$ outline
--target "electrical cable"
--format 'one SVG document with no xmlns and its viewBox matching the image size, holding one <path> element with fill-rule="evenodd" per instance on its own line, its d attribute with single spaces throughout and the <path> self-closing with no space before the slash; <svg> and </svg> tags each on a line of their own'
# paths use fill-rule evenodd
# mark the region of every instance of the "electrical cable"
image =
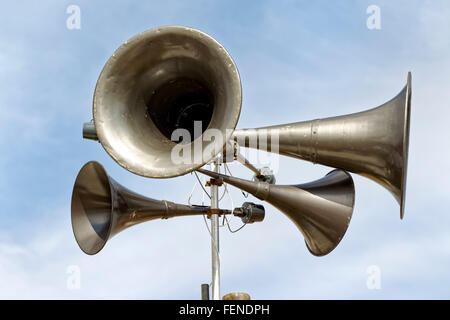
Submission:
<svg viewBox="0 0 450 320">
<path fill-rule="evenodd" d="M 207 192 L 199 178 L 197 173 L 195 170 L 194 173 L 200 185 L 207 196 L 211 199 L 211 197 L 209 193 Z"/>
<path fill-rule="evenodd" d="M 187 201 L 189 205 L 191 205 L 191 201 L 190 203 L 192 197 L 197 185 L 197 181 L 196 183 L 195 181 L 192 189 L 189 195 L 188 200 L 189 201 Z"/>
<path fill-rule="evenodd" d="M 225 191 L 228 195 L 232 206 L 231 217 L 229 221 L 225 214 L 224 215 L 223 223 L 225 220 L 228 228 L 228 229 L 231 233 L 235 233 L 241 230 L 246 224 L 247 226 L 247 222 L 243 223 L 243 225 L 238 228 L 239 229 L 233 230 L 231 229 L 230 222 L 233 219 L 234 215 L 234 203 L 231 194 L 228 189 L 227 186 L 226 182 L 225 185 Z M 226 163 L 225 166 L 225 170 L 229 170 L 228 171 L 232 177 L 232 175 L 231 172 L 228 167 Z M 245 194 L 241 191 L 245 197 Z"/>
<path fill-rule="evenodd" d="M 223 198 L 225 196 L 226 190 L 225 191 L 226 187 L 226 184 L 222 195 L 221 197 L 220 197 L 218 201 L 220 202 Z M 226 174 L 226 170 L 224 167 L 225 172 L 224 170 L 224 174 Z M 219 167 L 219 175 L 220 173 L 220 165 Z"/>
<path fill-rule="evenodd" d="M 207 229 L 211 239 L 211 241 L 215 251 L 216 251 L 218 257 L 219 267 L 220 265 L 220 253 L 217 245 L 215 240 L 212 235 L 211 231 L 208 225 L 206 218 L 207 217 L 203 214 L 202 216 Z M 204 192 L 202 198 L 202 205 L 204 205 L 204 199 L 205 193 L 211 200 L 211 197 L 204 187 L 196 171 L 194 171 L 194 173 L 196 177 L 198 182 L 202 188 Z M 210 285 L 212 284 L 211 282 Z"/>
<path fill-rule="evenodd" d="M 226 163 L 224 164 L 225 170 L 228 170 L 228 172 L 232 178 L 233 176 L 227 164 Z M 248 191 L 246 194 L 244 191 L 240 190 L 244 197 L 247 198 L 248 198 Z"/>
</svg>

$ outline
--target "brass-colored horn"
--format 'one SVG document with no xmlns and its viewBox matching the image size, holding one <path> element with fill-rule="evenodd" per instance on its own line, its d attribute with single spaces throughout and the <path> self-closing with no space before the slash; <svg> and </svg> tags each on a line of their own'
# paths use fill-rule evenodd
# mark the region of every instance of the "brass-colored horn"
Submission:
<svg viewBox="0 0 450 320">
<path fill-rule="evenodd" d="M 225 49 L 211 37 L 201 31 L 190 28 L 177 26 L 167 26 L 146 31 L 135 36 L 118 48 L 105 65 L 99 77 L 94 94 L 93 113 L 95 128 L 85 125 L 84 136 L 90 139 L 98 139 L 109 155 L 124 168 L 138 175 L 155 178 L 166 178 L 181 175 L 200 167 L 220 152 L 237 124 L 241 108 L 241 81 L 235 64 Z M 178 143 L 192 143 L 192 148 L 183 149 L 192 151 L 190 155 L 190 161 L 172 161 L 172 150 Z M 173 137 L 177 141 L 172 141 L 172 133 L 177 129 L 185 129 L 191 138 L 187 141 Z M 209 139 L 202 136 L 205 129 L 216 129 L 224 139 Z"/>
<path fill-rule="evenodd" d="M 166 219 L 171 217 L 180 216 L 207 214 L 209 207 L 184 205 L 171 202 L 151 199 L 130 191 L 109 177 L 102 165 L 94 161 L 90 161 L 83 166 L 76 179 L 72 195 L 71 212 L 72 228 L 79 247 L 87 254 L 93 255 L 99 252 L 110 238 L 123 230 L 136 224 L 155 219 Z"/>
<path fill-rule="evenodd" d="M 271 185 L 265 182 L 256 182 L 220 174 L 198 168 L 197 171 L 230 184 L 252 194 L 256 197 L 271 204 L 287 215 L 303 234 L 307 246 L 311 253 L 317 256 L 322 256 L 328 254 L 339 244 L 345 233 L 352 217 L 355 195 L 352 177 L 347 172 L 338 169 L 330 172 L 325 177 L 309 183 L 297 185 Z"/>
<path fill-rule="evenodd" d="M 242 146 L 276 152 L 282 155 L 293 157 L 345 170 L 362 175 L 373 180 L 383 186 L 391 192 L 400 205 L 400 218 L 404 215 L 409 137 L 411 94 L 411 75 L 409 72 L 406 86 L 395 98 L 376 108 L 353 114 L 335 117 L 253 129 L 236 130 L 233 134 L 235 140 Z M 270 138 L 278 136 L 278 143 L 274 141 Z"/>
<path fill-rule="evenodd" d="M 227 294 L 222 297 L 222 300 L 251 300 L 250 295 L 246 293 L 240 292 L 233 292 Z"/>
</svg>

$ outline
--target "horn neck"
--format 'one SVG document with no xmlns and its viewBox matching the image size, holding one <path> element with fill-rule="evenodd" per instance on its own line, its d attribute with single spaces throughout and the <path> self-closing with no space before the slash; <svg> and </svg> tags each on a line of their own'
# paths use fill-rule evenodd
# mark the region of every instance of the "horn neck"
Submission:
<svg viewBox="0 0 450 320">
<path fill-rule="evenodd" d="M 221 180 L 247 192 L 262 200 L 267 201 L 286 215 L 297 227 L 303 234 L 307 246 L 311 253 L 317 256 L 322 256 L 328 254 L 339 244 L 347 229 L 353 212 L 354 202 L 354 185 L 351 176 L 343 170 L 334 170 L 321 179 L 306 184 L 294 185 L 270 185 L 264 182 L 256 182 L 220 174 L 204 169 L 197 169 L 197 171 L 213 178 Z"/>
<path fill-rule="evenodd" d="M 173 217 L 208 214 L 209 207 L 184 205 L 162 200 L 157 200 L 146 197 L 129 190 L 118 183 L 108 176 L 102 165 L 94 161 L 85 164 L 80 171 L 76 179 L 72 194 L 71 215 L 73 231 L 78 244 L 84 252 L 91 255 L 99 252 L 110 238 L 127 228 L 140 223 L 157 219 L 165 219 Z"/>
<path fill-rule="evenodd" d="M 157 200 L 140 195 L 122 186 L 111 178 L 109 177 L 113 192 L 114 211 L 117 215 L 117 219 L 114 228 L 113 226 L 114 233 L 110 235 L 112 236 L 129 227 L 144 222 L 157 219 L 166 219 L 174 217 L 198 215 L 208 214 L 209 208 L 208 206 L 203 206 L 185 205 L 163 200 Z"/>
</svg>

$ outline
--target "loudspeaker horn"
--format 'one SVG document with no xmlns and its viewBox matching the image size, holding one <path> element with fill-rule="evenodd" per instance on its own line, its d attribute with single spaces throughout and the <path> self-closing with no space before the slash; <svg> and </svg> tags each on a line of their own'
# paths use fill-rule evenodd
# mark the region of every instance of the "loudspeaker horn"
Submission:
<svg viewBox="0 0 450 320">
<path fill-rule="evenodd" d="M 232 185 L 249 193 L 262 200 L 266 201 L 284 213 L 298 228 L 303 234 L 307 247 L 313 255 L 320 256 L 328 254 L 339 244 L 347 229 L 353 213 L 355 194 L 352 177 L 347 172 L 337 169 L 330 172 L 321 179 L 306 184 L 292 185 L 271 185 L 265 182 L 256 182 L 220 174 L 204 169 L 197 169 L 197 171 L 216 179 Z"/>
<path fill-rule="evenodd" d="M 129 190 L 118 183 L 108 175 L 102 165 L 94 161 L 90 161 L 83 166 L 76 179 L 72 194 L 71 211 L 72 228 L 77 242 L 82 251 L 90 255 L 98 253 L 110 238 L 127 228 L 146 221 L 157 219 L 166 219 L 171 217 L 208 214 L 209 207 L 201 206 L 190 206 L 148 198 Z"/>
<path fill-rule="evenodd" d="M 354 114 L 302 122 L 251 129 L 235 130 L 233 134 L 234 140 L 242 146 L 276 152 L 282 155 L 288 156 L 341 169 L 362 175 L 378 183 L 390 191 L 400 205 L 400 214 L 401 220 L 404 215 L 409 137 L 411 98 L 411 73 L 408 73 L 407 84 L 395 98 L 376 108 Z M 278 141 L 273 141 L 272 137 L 278 137 Z"/>
<path fill-rule="evenodd" d="M 93 125 L 85 125 L 83 134 L 85 138 L 99 140 L 106 151 L 117 163 L 129 171 L 142 176 L 156 178 L 167 178 L 182 175 L 202 166 L 220 152 L 231 136 L 239 118 L 241 107 L 241 83 L 237 67 L 225 49 L 210 36 L 196 29 L 178 26 L 168 26 L 149 30 L 135 36 L 118 48 L 105 65 L 98 79 L 93 100 Z M 189 161 L 172 161 L 172 151 L 178 143 L 192 144 Z M 216 129 L 224 139 L 213 139 L 202 136 L 205 129 Z M 172 135 L 176 129 L 183 129 L 191 137 L 188 141 Z"/>
</svg>

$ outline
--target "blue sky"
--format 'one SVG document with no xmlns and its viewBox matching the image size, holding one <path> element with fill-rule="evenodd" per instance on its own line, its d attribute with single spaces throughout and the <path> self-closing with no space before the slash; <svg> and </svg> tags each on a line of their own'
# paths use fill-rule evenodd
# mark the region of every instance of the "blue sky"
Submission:
<svg viewBox="0 0 450 320">
<path fill-rule="evenodd" d="M 412 71 L 413 81 L 412 110 L 406 212 L 404 220 L 400 222 L 398 204 L 388 192 L 373 182 L 355 175 L 356 201 L 353 219 L 344 239 L 330 255 L 319 258 L 310 255 L 298 230 L 284 215 L 267 204 L 265 222 L 247 226 L 235 235 L 221 228 L 222 294 L 235 291 L 248 292 L 254 299 L 450 299 L 448 267 L 450 263 L 450 184 L 448 179 L 450 151 L 449 111 L 450 37 L 450 4 L 446 1 L 204 1 L 10 1 L 2 5 L 0 37 L 0 121 L 0 298 L 124 299 L 197 299 L 200 295 L 200 284 L 210 282 L 210 237 L 200 216 L 150 222 L 134 227 L 117 236 L 96 256 L 84 256 L 73 238 L 70 221 L 70 198 L 76 174 L 83 164 L 91 159 L 101 162 L 113 178 L 129 188 L 151 197 L 185 203 L 195 182 L 191 174 L 167 180 L 146 179 L 129 173 L 114 162 L 99 144 L 81 139 L 81 124 L 91 119 L 94 86 L 104 64 L 118 46 L 137 33 L 161 25 L 186 25 L 209 33 L 229 51 L 239 69 L 243 90 L 243 105 L 238 128 L 253 127 L 346 114 L 377 106 L 395 96 L 405 84 L 407 72 Z M 284 184 L 308 182 L 324 175 L 330 168 L 280 156 L 277 181 Z M 73 4 L 81 8 L 81 30 L 66 29 L 67 7 Z M 374 4 L 381 8 L 381 30 L 368 30 L 366 8 Z M 81 273 L 81 289 L 67 289 L 67 267 L 77 265 Z M 381 289 L 367 289 L 367 268 L 373 265 L 380 267 Z M 251 178 L 251 174 L 236 163 L 230 166 L 235 175 Z M 238 191 L 230 187 L 234 206 L 246 201 Z M 197 187 L 192 201 L 199 203 L 203 199 Z M 221 206 L 231 208 L 231 202 L 226 196 Z M 232 221 L 234 228 L 240 225 L 237 219 Z"/>
</svg>

